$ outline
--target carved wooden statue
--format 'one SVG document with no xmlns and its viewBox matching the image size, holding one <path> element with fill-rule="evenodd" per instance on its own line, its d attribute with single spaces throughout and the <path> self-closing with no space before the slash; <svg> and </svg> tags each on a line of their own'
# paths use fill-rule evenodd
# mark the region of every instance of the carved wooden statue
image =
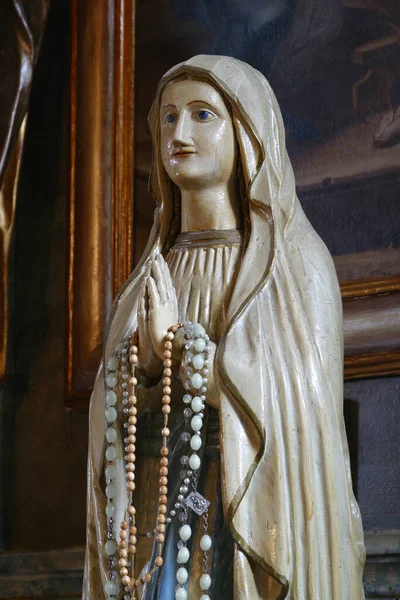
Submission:
<svg viewBox="0 0 400 600">
<path fill-rule="evenodd" d="M 157 204 L 154 223 L 144 256 L 116 300 L 106 337 L 104 361 L 99 371 L 91 401 L 88 476 L 88 520 L 84 599 L 116 598 L 230 600 L 234 599 L 355 600 L 363 599 L 362 574 L 365 553 L 360 513 L 352 491 L 343 417 L 343 353 L 341 296 L 331 256 L 303 213 L 295 191 L 293 171 L 285 149 L 285 133 L 279 107 L 267 80 L 249 65 L 228 57 L 198 56 L 171 69 L 160 82 L 149 120 L 154 148 L 150 187 Z"/>
</svg>

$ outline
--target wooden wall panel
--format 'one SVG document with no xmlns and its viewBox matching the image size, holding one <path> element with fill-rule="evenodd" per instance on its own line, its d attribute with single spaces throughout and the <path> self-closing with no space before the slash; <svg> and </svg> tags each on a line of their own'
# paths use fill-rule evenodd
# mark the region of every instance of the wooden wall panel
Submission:
<svg viewBox="0 0 400 600">
<path fill-rule="evenodd" d="M 129 274 L 132 264 L 133 184 L 134 16 L 134 0 L 105 0 L 99 3 L 95 0 L 73 0 L 71 11 L 71 74 L 70 205 L 69 267 L 68 284 L 68 323 L 67 408 L 87 408 L 87 402 L 102 353 L 103 334 L 113 298 Z"/>
</svg>

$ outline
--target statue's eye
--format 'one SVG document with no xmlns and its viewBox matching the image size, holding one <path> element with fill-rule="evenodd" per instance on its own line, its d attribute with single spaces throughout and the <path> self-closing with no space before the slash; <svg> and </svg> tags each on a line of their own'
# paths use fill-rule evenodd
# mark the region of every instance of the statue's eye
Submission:
<svg viewBox="0 0 400 600">
<path fill-rule="evenodd" d="M 196 112 L 196 116 L 198 120 L 202 121 L 206 121 L 211 120 L 214 116 L 212 112 L 203 109 Z"/>
<path fill-rule="evenodd" d="M 165 122 L 169 124 L 171 124 L 175 123 L 176 119 L 176 115 L 172 113 L 168 113 L 165 117 Z"/>
</svg>

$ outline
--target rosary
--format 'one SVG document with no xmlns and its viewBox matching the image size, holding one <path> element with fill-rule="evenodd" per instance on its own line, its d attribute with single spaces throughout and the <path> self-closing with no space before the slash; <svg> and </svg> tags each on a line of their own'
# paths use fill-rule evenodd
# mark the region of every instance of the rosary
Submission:
<svg viewBox="0 0 400 600">
<path fill-rule="evenodd" d="M 109 569 L 109 577 L 103 588 L 108 600 L 116 600 L 121 591 L 121 583 L 124 590 L 123 600 L 134 600 L 139 587 L 151 582 L 154 573 L 164 564 L 163 553 L 167 526 L 176 516 L 180 523 L 176 560 L 177 566 L 175 600 L 186 600 L 189 575 L 186 566 L 191 556 L 187 544 L 193 534 L 188 522 L 189 510 L 203 518 L 203 534 L 200 540 L 200 547 L 203 553 L 203 573 L 198 581 L 203 592 L 199 600 L 211 600 L 207 592 L 211 585 L 211 578 L 208 572 L 208 553 L 213 542 L 208 534 L 208 508 L 210 503 L 197 490 L 201 459 L 198 453 L 203 443 L 202 432 L 207 386 L 209 337 L 201 325 L 188 322 L 170 326 L 164 342 L 163 365 L 163 386 L 162 407 L 163 419 L 160 467 L 158 511 L 155 530 L 156 554 L 153 564 L 145 574 L 135 579 L 135 556 L 137 549 L 138 534 L 133 497 L 135 482 L 137 405 L 136 388 L 138 382 L 135 373 L 138 362 L 138 335 L 136 331 L 130 339 L 119 344 L 108 362 L 106 376 L 106 404 L 105 408 L 106 428 L 105 474 L 107 503 L 106 512 L 108 531 L 105 546 Z M 182 363 L 184 367 L 184 418 L 189 427 L 181 436 L 182 442 L 190 446 L 189 456 L 181 456 L 181 484 L 178 495 L 168 513 L 168 479 L 169 451 L 167 443 L 170 435 L 168 420 L 171 410 L 172 347 L 176 332 L 182 327 L 184 331 L 185 341 Z M 115 481 L 117 474 L 115 463 L 117 452 L 115 445 L 117 438 L 116 424 L 118 402 L 121 402 L 124 419 L 124 439 L 127 503 L 124 519 L 120 524 L 120 532 L 117 540 L 114 531 L 116 509 L 114 500 L 117 495 Z"/>
</svg>

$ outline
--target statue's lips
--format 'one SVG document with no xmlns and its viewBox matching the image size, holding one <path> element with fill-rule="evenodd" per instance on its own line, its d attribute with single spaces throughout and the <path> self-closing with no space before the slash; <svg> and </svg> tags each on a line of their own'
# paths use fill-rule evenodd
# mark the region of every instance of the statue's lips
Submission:
<svg viewBox="0 0 400 600">
<path fill-rule="evenodd" d="M 180 151 L 178 152 L 173 153 L 172 157 L 177 159 L 181 158 L 185 158 L 195 154 L 197 153 L 193 151 Z"/>
</svg>

